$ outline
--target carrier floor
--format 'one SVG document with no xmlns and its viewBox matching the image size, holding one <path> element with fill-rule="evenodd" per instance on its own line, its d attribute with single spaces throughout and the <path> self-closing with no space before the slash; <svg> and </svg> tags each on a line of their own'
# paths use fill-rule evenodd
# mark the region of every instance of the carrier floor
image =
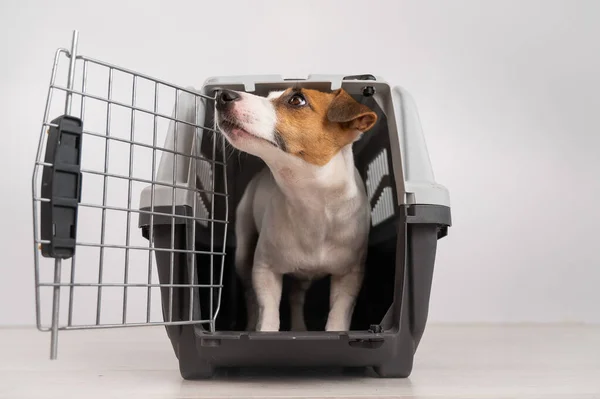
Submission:
<svg viewBox="0 0 600 399">
<path fill-rule="evenodd" d="M 522 398 L 600 398 L 600 326 L 448 326 L 432 324 L 428 327 L 418 351 L 412 376 L 407 379 L 381 379 L 362 376 L 359 372 L 343 373 L 333 370 L 291 370 L 245 371 L 229 375 L 222 373 L 210 381 L 186 381 L 181 379 L 177 363 L 162 327 L 148 328 L 67 332 L 61 335 L 61 348 L 57 362 L 47 359 L 47 336 L 32 329 L 0 329 L 0 397 L 13 399 L 30 398 L 62 399 L 67 398 L 181 398 L 353 398 L 495 398 L 499 397 Z"/>
</svg>

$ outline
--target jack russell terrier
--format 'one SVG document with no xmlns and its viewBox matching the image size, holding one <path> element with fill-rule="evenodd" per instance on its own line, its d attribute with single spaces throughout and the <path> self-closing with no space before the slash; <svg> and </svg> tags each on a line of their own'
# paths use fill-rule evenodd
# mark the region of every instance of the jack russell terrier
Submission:
<svg viewBox="0 0 600 399">
<path fill-rule="evenodd" d="M 305 295 L 313 280 L 331 275 L 330 303 L 326 331 L 348 331 L 356 299 L 363 280 L 370 222 L 370 210 L 363 183 L 354 164 L 352 144 L 376 123 L 377 115 L 372 110 L 356 101 L 343 88 L 329 93 L 307 89 L 292 88 L 262 97 L 243 92 L 224 90 L 219 93 L 216 106 L 218 127 L 233 147 L 261 158 L 268 166 L 250 181 L 237 207 L 235 231 L 237 240 L 235 259 L 236 270 L 244 285 L 248 314 L 248 331 L 280 331 L 279 309 L 282 292 L 283 274 L 290 274 L 295 278 L 290 293 L 291 328 L 295 331 L 306 330 L 303 314 Z"/>
</svg>

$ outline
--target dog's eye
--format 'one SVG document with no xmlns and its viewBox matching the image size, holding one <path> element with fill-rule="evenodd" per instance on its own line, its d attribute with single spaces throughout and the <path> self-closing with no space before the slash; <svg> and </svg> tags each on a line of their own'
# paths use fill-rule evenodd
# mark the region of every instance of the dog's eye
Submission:
<svg viewBox="0 0 600 399">
<path fill-rule="evenodd" d="M 295 94 L 289 98 L 288 103 L 293 106 L 298 107 L 306 105 L 306 101 L 304 97 L 300 94 Z"/>
</svg>

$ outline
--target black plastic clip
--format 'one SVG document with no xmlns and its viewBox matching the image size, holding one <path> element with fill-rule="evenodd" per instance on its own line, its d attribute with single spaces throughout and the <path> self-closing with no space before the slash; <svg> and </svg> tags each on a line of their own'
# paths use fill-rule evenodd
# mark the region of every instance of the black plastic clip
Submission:
<svg viewBox="0 0 600 399">
<path fill-rule="evenodd" d="M 383 327 L 380 325 L 375 324 L 371 324 L 368 331 L 371 333 L 378 334 L 382 333 L 383 331 Z"/>
<path fill-rule="evenodd" d="M 53 120 L 49 129 L 45 157 L 45 163 L 50 164 L 43 167 L 41 195 L 47 201 L 41 202 L 41 239 L 50 242 L 41 245 L 42 256 L 53 258 L 68 259 L 75 254 L 76 240 L 78 205 L 81 199 L 82 176 L 81 172 L 82 126 L 82 120 L 71 116 L 63 115 Z"/>
<path fill-rule="evenodd" d="M 366 86 L 365 88 L 364 86 L 362 93 L 364 97 L 372 97 L 376 92 L 375 88 L 372 86 Z"/>
</svg>

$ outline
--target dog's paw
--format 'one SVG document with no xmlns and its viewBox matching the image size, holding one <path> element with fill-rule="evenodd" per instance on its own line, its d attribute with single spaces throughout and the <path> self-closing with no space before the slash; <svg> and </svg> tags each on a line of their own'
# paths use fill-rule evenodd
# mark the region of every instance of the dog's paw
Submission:
<svg viewBox="0 0 600 399">
<path fill-rule="evenodd" d="M 256 331 L 261 332 L 278 332 L 279 330 L 279 323 L 272 322 L 274 323 L 259 323 L 257 326 Z"/>
<path fill-rule="evenodd" d="M 327 325 L 326 323 L 325 331 L 332 332 L 348 331 L 349 329 L 349 323 L 343 320 L 328 320 Z"/>
</svg>

